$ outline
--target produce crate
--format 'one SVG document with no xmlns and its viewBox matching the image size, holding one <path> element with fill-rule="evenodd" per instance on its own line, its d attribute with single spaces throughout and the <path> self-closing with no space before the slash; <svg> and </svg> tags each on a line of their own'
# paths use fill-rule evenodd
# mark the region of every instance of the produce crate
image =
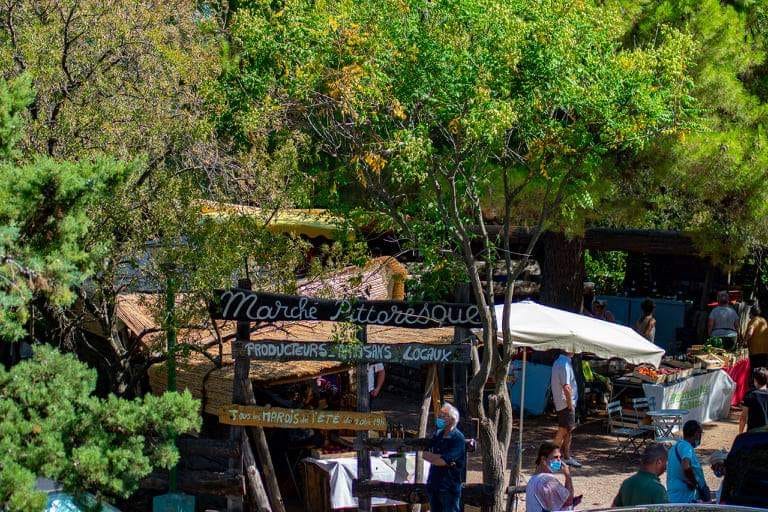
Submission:
<svg viewBox="0 0 768 512">
<path fill-rule="evenodd" d="M 640 373 L 636 370 L 630 375 L 633 377 L 639 379 L 644 382 L 655 384 L 660 384 L 665 382 L 667 376 L 662 374 L 657 375 L 655 379 L 651 376 Z"/>
<path fill-rule="evenodd" d="M 701 363 L 702 368 L 709 369 L 721 369 L 724 365 L 724 361 L 719 357 L 712 354 L 700 354 L 698 355 L 694 355 L 695 360 Z"/>
<path fill-rule="evenodd" d="M 683 361 L 672 359 L 662 361 L 662 365 L 673 368 L 677 368 L 686 370 L 687 369 L 692 369 L 693 365 L 687 361 Z"/>
</svg>

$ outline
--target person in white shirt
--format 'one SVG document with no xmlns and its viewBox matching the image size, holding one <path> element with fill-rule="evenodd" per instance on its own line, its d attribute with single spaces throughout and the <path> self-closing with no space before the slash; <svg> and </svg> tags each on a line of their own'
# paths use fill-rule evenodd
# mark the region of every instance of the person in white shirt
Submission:
<svg viewBox="0 0 768 512">
<path fill-rule="evenodd" d="M 374 364 L 369 364 L 367 369 L 368 385 L 368 389 L 370 394 L 371 402 L 379 396 L 383 387 L 385 380 L 385 371 L 383 363 L 376 363 Z"/>
<path fill-rule="evenodd" d="M 579 501 L 574 496 L 574 488 L 568 465 L 561 459 L 561 451 L 556 444 L 546 441 L 540 446 L 536 460 L 536 472 L 529 480 L 526 486 L 526 512 L 550 512 L 571 509 Z M 564 475 L 566 483 L 562 484 L 556 475 Z"/>
<path fill-rule="evenodd" d="M 572 362 L 572 353 L 565 352 L 558 357 L 553 364 L 551 378 L 551 391 L 558 419 L 558 430 L 554 442 L 559 446 L 564 462 L 569 465 L 577 468 L 582 466 L 570 453 L 572 433 L 576 426 L 575 410 L 578 398 L 578 388 Z"/>
</svg>

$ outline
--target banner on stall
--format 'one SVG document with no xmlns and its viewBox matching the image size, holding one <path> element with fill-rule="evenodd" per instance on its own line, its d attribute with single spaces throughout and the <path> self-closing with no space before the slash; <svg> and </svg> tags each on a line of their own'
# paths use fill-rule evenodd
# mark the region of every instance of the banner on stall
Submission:
<svg viewBox="0 0 768 512">
<path fill-rule="evenodd" d="M 312 342 L 297 342 L 277 340 L 261 340 L 251 342 L 235 342 L 235 356 L 258 360 L 266 360 L 289 361 L 293 360 L 338 361 L 360 363 L 402 363 L 415 365 L 439 363 L 444 364 L 470 362 L 470 344 L 445 344 L 441 345 L 413 343 L 405 343 L 401 344 Z"/>
<path fill-rule="evenodd" d="M 482 318 L 478 307 L 471 304 L 389 301 L 385 300 L 370 301 L 359 299 L 336 300 L 299 296 L 257 292 L 241 289 L 219 290 L 215 294 L 216 299 L 209 305 L 212 318 L 253 322 L 298 321 L 325 321 L 346 322 L 362 325 L 379 325 L 418 329 L 450 326 L 472 328 L 482 327 Z"/>
<path fill-rule="evenodd" d="M 727 417 L 730 411 L 731 397 L 735 389 L 735 382 L 724 372 L 719 370 L 691 377 L 674 384 L 666 386 L 651 384 L 642 384 L 646 398 L 653 398 L 656 409 L 684 409 L 689 411 L 687 415 L 683 417 L 683 422 L 690 420 L 696 420 L 702 423 L 710 422 Z"/>
<path fill-rule="evenodd" d="M 279 407 L 261 407 L 238 405 L 233 404 L 221 407 L 219 414 L 219 423 L 238 426 L 252 426 L 272 428 L 345 430 L 364 430 L 385 431 L 387 427 L 387 420 L 385 415 L 380 413 L 366 413 L 339 411 L 277 408 Z"/>
</svg>

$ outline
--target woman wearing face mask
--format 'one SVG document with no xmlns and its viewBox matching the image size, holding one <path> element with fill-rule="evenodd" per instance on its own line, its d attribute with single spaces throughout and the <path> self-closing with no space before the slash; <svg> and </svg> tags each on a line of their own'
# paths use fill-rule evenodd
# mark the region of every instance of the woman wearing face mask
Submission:
<svg viewBox="0 0 768 512">
<path fill-rule="evenodd" d="M 701 424 L 693 419 L 683 425 L 683 438 L 670 449 L 668 457 L 667 482 L 668 495 L 670 503 L 690 503 L 711 501 L 711 493 L 706 483 L 701 465 L 695 452 L 696 447 L 700 446 L 703 430 Z"/>
<path fill-rule="evenodd" d="M 526 489 L 526 512 L 550 512 L 570 508 L 574 503 L 574 490 L 569 468 L 561 459 L 561 453 L 558 445 L 547 440 L 540 446 L 536 461 L 536 473 L 529 479 Z M 565 485 L 561 484 L 556 475 L 562 473 L 565 477 Z"/>
</svg>

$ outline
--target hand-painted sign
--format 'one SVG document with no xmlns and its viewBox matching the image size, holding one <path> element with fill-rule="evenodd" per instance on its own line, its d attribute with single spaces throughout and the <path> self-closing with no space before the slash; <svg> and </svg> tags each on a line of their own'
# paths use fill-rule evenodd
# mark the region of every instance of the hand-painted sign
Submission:
<svg viewBox="0 0 768 512">
<path fill-rule="evenodd" d="M 469 343 L 436 345 L 413 343 L 401 344 L 313 342 L 297 342 L 274 340 L 261 340 L 245 343 L 235 342 L 235 356 L 258 360 L 269 360 L 288 361 L 293 360 L 338 361 L 360 363 L 404 363 L 408 364 L 455 363 L 466 363 L 470 361 L 470 347 Z"/>
<path fill-rule="evenodd" d="M 387 427 L 387 420 L 385 414 L 375 413 L 364 413 L 341 411 L 290 409 L 274 407 L 258 407 L 238 405 L 226 405 L 220 409 L 219 418 L 220 423 L 239 426 L 255 426 L 275 428 L 346 430 L 368 430 L 385 431 Z"/>
<path fill-rule="evenodd" d="M 261 322 L 288 321 L 312 321 L 316 320 L 346 322 L 362 325 L 380 325 L 410 328 L 430 328 L 446 326 L 471 327 L 482 327 L 481 315 L 477 306 L 469 304 L 387 301 L 371 301 L 355 299 L 332 300 L 307 297 L 255 292 L 241 289 L 217 291 L 217 298 L 211 305 L 211 315 L 218 319 Z"/>
</svg>

